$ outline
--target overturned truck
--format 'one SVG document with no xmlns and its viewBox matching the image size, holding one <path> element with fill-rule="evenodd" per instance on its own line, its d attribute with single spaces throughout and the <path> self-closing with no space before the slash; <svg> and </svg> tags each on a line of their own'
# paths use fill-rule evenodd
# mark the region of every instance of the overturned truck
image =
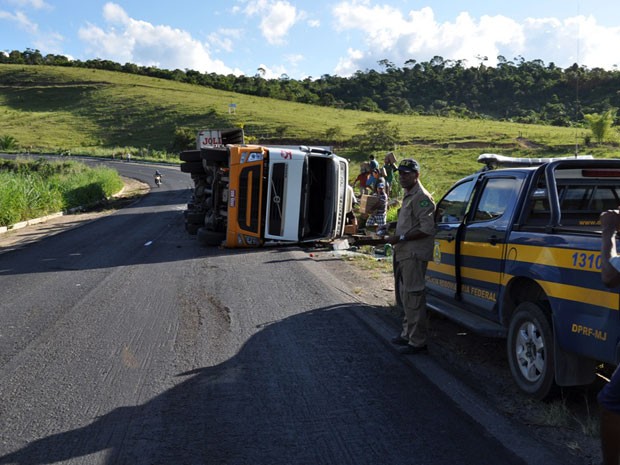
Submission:
<svg viewBox="0 0 620 465">
<path fill-rule="evenodd" d="M 348 161 L 323 148 L 301 147 L 272 147 L 244 144 L 243 129 L 200 130 L 197 137 L 197 149 L 180 152 L 181 171 L 190 174 L 194 184 L 192 197 L 185 212 L 185 225 L 188 233 L 196 235 L 203 245 L 222 245 L 229 248 L 256 247 L 272 244 L 313 242 L 335 239 L 343 234 L 347 209 L 351 202 L 348 186 Z"/>
</svg>

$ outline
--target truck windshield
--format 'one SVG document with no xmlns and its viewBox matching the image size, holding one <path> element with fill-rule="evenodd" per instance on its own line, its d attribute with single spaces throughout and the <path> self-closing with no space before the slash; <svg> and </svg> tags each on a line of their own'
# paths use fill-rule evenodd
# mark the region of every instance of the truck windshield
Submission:
<svg viewBox="0 0 620 465">
<path fill-rule="evenodd" d="M 335 166 L 330 158 L 319 156 L 308 156 L 304 164 L 303 184 L 301 202 L 300 229 L 300 240 L 305 240 L 317 237 L 325 237 L 333 228 L 335 203 L 337 180 Z"/>
</svg>

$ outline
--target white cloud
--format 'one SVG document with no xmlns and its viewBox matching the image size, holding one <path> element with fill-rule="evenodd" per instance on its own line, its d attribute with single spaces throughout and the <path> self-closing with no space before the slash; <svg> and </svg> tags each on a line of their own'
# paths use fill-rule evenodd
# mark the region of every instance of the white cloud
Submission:
<svg viewBox="0 0 620 465">
<path fill-rule="evenodd" d="M 48 3 L 43 0 L 9 0 L 9 3 L 15 5 L 20 8 L 48 9 L 52 8 Z"/>
<path fill-rule="evenodd" d="M 63 46 L 65 38 L 59 33 L 51 32 L 34 39 L 34 44 L 36 49 L 40 50 L 44 54 L 49 54 L 47 53 L 57 54 L 65 56 L 70 59 L 72 59 L 72 57 L 63 52 Z"/>
<path fill-rule="evenodd" d="M 120 5 L 113 3 L 105 3 L 103 10 L 103 15 L 105 20 L 110 23 L 117 23 L 120 25 L 130 25 L 132 20 L 131 19 Z"/>
<path fill-rule="evenodd" d="M 546 18 L 540 19 L 530 18 L 524 23 L 527 37 L 525 53 L 529 56 L 536 53 L 548 57 L 547 62 L 554 62 L 557 66 L 568 67 L 575 63 L 584 64 L 590 68 L 599 67 L 610 69 L 616 65 L 620 65 L 620 52 L 610 44 L 620 43 L 620 27 L 607 27 L 597 24 L 596 19 L 592 17 L 576 16 L 561 21 L 554 18 Z"/>
<path fill-rule="evenodd" d="M 277 79 L 283 76 L 288 74 L 286 70 L 283 66 L 278 66 L 271 68 L 261 63 L 257 68 L 257 73 L 262 75 L 263 78 L 268 79 Z M 262 70 L 260 74 L 258 70 Z"/>
<path fill-rule="evenodd" d="M 234 40 L 239 37 L 243 37 L 243 31 L 238 29 L 226 29 L 218 29 L 216 32 L 209 34 L 208 39 L 210 44 L 217 49 L 223 50 L 227 52 L 233 52 Z"/>
<path fill-rule="evenodd" d="M 207 44 L 202 43 L 196 40 L 186 31 L 163 25 L 156 25 L 129 17 L 122 7 L 114 3 L 107 3 L 103 10 L 103 16 L 106 23 L 106 29 L 90 24 L 79 29 L 79 38 L 89 45 L 88 53 L 103 59 L 109 59 L 120 63 L 129 62 L 144 66 L 154 66 L 165 69 L 191 69 L 203 72 L 214 72 L 220 74 L 243 74 L 238 70 L 234 70 L 225 65 L 221 60 L 213 59 Z"/>
<path fill-rule="evenodd" d="M 28 32 L 35 34 L 38 30 L 38 25 L 30 20 L 25 14 L 21 12 L 9 13 L 10 12 L 0 10 L 0 20 L 6 20 L 15 23 L 21 29 Z"/>
<path fill-rule="evenodd" d="M 519 56 L 527 60 L 540 59 L 547 63 L 552 62 L 565 68 L 575 62 L 584 63 L 590 67 L 599 66 L 607 68 L 620 63 L 620 53 L 609 45 L 620 42 L 620 27 L 611 28 L 598 25 L 594 18 L 577 17 L 560 20 L 552 18 L 528 19 L 522 23 L 501 15 L 474 18 L 467 12 L 460 13 L 454 21 L 438 22 L 431 7 L 410 11 L 406 16 L 399 10 L 387 5 L 372 5 L 367 1 L 348 0 L 338 3 L 333 9 L 336 30 L 350 34 L 359 33 L 362 42 L 349 49 L 346 56 L 341 58 L 335 70 L 339 75 L 349 75 L 358 70 L 376 68 L 379 60 L 387 59 L 400 67 L 408 60 L 427 61 L 436 55 L 448 60 L 462 60 L 466 66 L 477 66 L 480 56 L 488 57 L 487 65 L 497 65 L 497 56 L 502 55 L 509 60 Z"/>
<path fill-rule="evenodd" d="M 290 54 L 285 56 L 286 61 L 292 65 L 295 66 L 301 62 L 306 58 L 301 54 Z"/>
<path fill-rule="evenodd" d="M 250 0 L 242 11 L 249 16 L 258 16 L 261 18 L 260 25 L 261 32 L 266 41 L 273 45 L 278 45 L 286 43 L 286 38 L 290 30 L 296 23 L 304 18 L 305 13 L 296 11 L 298 10 L 286 0 Z"/>
<path fill-rule="evenodd" d="M 477 56 L 487 56 L 493 62 L 502 47 L 510 49 L 511 53 L 518 53 L 524 47 L 523 27 L 505 16 L 483 16 L 478 22 L 465 12 L 459 14 L 454 22 L 437 23 L 432 8 L 426 7 L 416 11 L 410 11 L 407 18 L 398 10 L 389 6 L 377 6 L 371 7 L 367 4 L 354 2 L 342 2 L 334 8 L 337 30 L 360 30 L 365 38 L 365 46 L 363 50 L 349 50 L 348 56 L 341 59 L 336 71 L 340 74 L 348 75 L 360 69 L 375 68 L 378 60 L 387 59 L 400 66 L 410 59 L 421 61 L 428 61 L 434 56 L 441 56 L 445 59 L 462 60 L 471 65 L 477 64 Z"/>
<path fill-rule="evenodd" d="M 359 69 L 358 63 L 364 58 L 364 53 L 359 50 L 349 48 L 347 51 L 347 56 L 340 59 L 336 67 L 336 74 L 345 76 L 351 74 Z"/>
</svg>

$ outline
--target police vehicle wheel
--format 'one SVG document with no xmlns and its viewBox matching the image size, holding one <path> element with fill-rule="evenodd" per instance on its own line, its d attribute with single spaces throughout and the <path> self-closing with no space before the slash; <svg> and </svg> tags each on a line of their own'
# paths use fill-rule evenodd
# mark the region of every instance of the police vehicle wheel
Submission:
<svg viewBox="0 0 620 465">
<path fill-rule="evenodd" d="M 554 357 L 553 336 L 550 323 L 540 305 L 533 302 L 522 302 L 516 309 L 509 326 L 507 342 L 508 361 L 513 378 L 520 389 L 537 400 L 543 399 L 549 395 L 554 385 Z"/>
</svg>

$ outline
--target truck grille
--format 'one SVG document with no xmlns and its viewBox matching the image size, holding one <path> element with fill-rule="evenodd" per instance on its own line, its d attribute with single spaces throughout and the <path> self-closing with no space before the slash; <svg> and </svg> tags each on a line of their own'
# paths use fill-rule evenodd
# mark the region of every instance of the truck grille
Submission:
<svg viewBox="0 0 620 465">
<path fill-rule="evenodd" d="M 284 163 L 278 163 L 273 166 L 270 189 L 269 224 L 269 235 L 282 236 L 284 201 L 285 203 L 284 193 L 284 189 L 286 177 L 286 173 L 287 165 Z"/>
</svg>

